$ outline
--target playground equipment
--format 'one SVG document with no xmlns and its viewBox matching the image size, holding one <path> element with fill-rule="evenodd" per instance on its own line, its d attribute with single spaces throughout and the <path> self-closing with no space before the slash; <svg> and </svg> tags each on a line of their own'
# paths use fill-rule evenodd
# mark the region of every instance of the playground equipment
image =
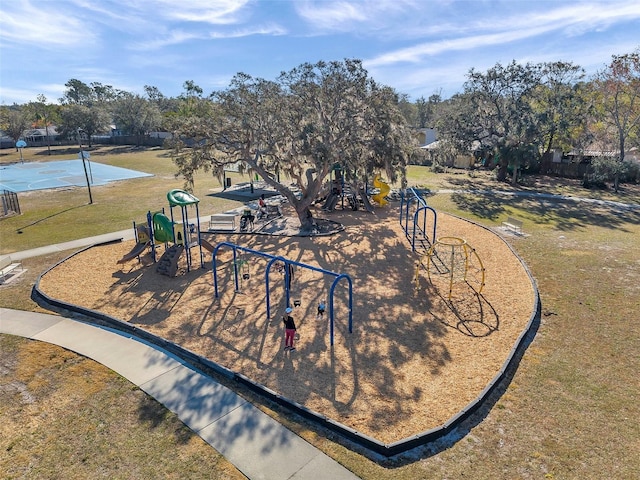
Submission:
<svg viewBox="0 0 640 480">
<path fill-rule="evenodd" d="M 358 190 L 359 197 L 365 210 L 369 212 L 373 212 L 374 211 L 374 207 L 373 206 L 369 200 L 366 190 L 367 189 L 363 186 Z"/>
<path fill-rule="evenodd" d="M 120 264 L 125 263 L 143 254 L 146 248 L 150 246 L 153 262 L 156 262 L 155 252 L 156 248 L 156 241 L 165 243 L 173 239 L 172 232 L 172 227 L 168 218 L 166 218 L 162 212 L 157 212 L 152 214 L 149 210 L 147 213 L 146 225 L 142 224 L 137 224 L 134 220 L 133 226 L 136 243 L 131 251 L 124 255 L 117 263 Z"/>
<path fill-rule="evenodd" d="M 326 211 L 333 211 L 337 206 L 339 200 L 341 203 L 341 209 L 345 210 L 345 199 L 350 209 L 356 212 L 359 208 L 363 208 L 369 212 L 373 212 L 373 207 L 368 198 L 365 187 L 359 186 L 356 190 L 350 183 L 345 182 L 343 170 L 340 164 L 335 164 L 332 170 L 334 178 L 329 181 L 329 192 L 327 195 L 322 208 Z"/>
<path fill-rule="evenodd" d="M 157 262 L 156 271 L 161 274 L 173 277 L 177 275 L 179 259 L 186 247 L 182 244 L 174 244 L 165 250 L 159 261 Z"/>
<path fill-rule="evenodd" d="M 419 289 L 419 280 L 421 269 L 426 269 L 429 280 L 436 287 L 448 287 L 448 299 L 451 300 L 454 284 L 465 281 L 478 295 L 482 292 L 485 282 L 485 270 L 482 262 L 476 251 L 463 239 L 456 237 L 440 237 L 421 257 L 417 264 L 414 279 L 415 289 Z M 426 257 L 426 268 L 424 263 Z"/>
<path fill-rule="evenodd" d="M 235 286 L 236 291 L 240 290 L 238 268 L 241 267 L 238 251 L 262 257 L 269 260 L 265 269 L 266 311 L 267 319 L 271 318 L 270 279 L 271 266 L 277 265 L 275 268 L 277 272 L 282 264 L 284 269 L 285 279 L 284 283 L 285 289 L 285 303 L 287 307 L 291 306 L 290 292 L 291 282 L 290 276 L 294 266 L 304 268 L 327 275 L 333 276 L 334 280 L 329 290 L 329 296 L 330 344 L 334 345 L 334 294 L 337 284 L 344 278 L 348 283 L 349 295 L 348 308 L 349 312 L 348 327 L 349 333 L 352 333 L 353 287 L 351 278 L 346 274 L 341 274 L 303 263 L 287 259 L 281 256 L 276 256 L 227 242 L 221 242 L 214 249 L 212 263 L 212 271 L 214 279 L 214 286 L 215 298 L 219 298 L 217 266 L 217 254 L 219 249 L 226 246 L 232 249 L 233 253 L 233 262 Z"/>
<path fill-rule="evenodd" d="M 235 281 L 236 284 L 241 285 L 243 280 L 246 281 L 251 278 L 250 269 L 250 265 L 249 261 L 244 256 L 242 252 L 234 261 L 234 275 L 236 276 Z"/>
<path fill-rule="evenodd" d="M 150 229 L 148 225 L 136 225 L 134 221 L 134 227 L 135 237 L 136 243 L 131 251 L 124 255 L 121 259 L 116 262 L 119 264 L 126 263 L 134 258 L 139 257 L 145 251 L 147 247 L 150 247 L 152 242 Z"/>
<path fill-rule="evenodd" d="M 155 212 L 148 211 L 146 225 L 133 223 L 136 243 L 130 252 L 124 255 L 117 263 L 120 264 L 124 263 L 142 255 L 148 246 L 150 249 L 153 262 L 157 263 L 156 254 L 157 243 L 164 243 L 168 252 L 169 249 L 169 242 L 174 242 L 175 237 L 174 232 L 174 224 L 171 219 L 166 216 L 163 211 Z M 167 268 L 159 268 L 160 273 L 177 272 L 177 263 L 179 256 L 175 257 L 175 248 L 171 253 L 167 253 L 165 259 L 161 263 L 166 266 L 167 264 L 166 259 L 169 258 L 175 260 L 175 265 L 171 265 Z"/>
<path fill-rule="evenodd" d="M 187 272 L 191 269 L 193 260 L 191 253 L 191 247 L 199 247 L 201 268 L 204 268 L 204 259 L 203 246 L 206 250 L 210 245 L 204 245 L 200 235 L 200 225 L 198 207 L 199 199 L 186 191 L 175 189 L 167 192 L 167 198 L 169 202 L 171 219 L 163 212 L 147 213 L 147 225 L 137 225 L 134 221 L 134 230 L 136 237 L 136 244 L 131 251 L 122 257 L 117 263 L 124 263 L 141 255 L 147 247 L 151 248 L 153 261 L 156 262 L 156 242 L 164 243 L 166 248 L 158 263 L 157 269 L 158 273 L 172 276 L 176 276 L 178 263 L 181 253 L 186 252 Z M 195 206 L 196 223 L 189 223 L 188 207 Z M 181 213 L 181 222 L 174 221 L 173 207 L 180 207 Z M 175 245 L 168 246 L 169 242 Z"/>
<path fill-rule="evenodd" d="M 174 240 L 174 228 L 172 220 L 168 217 L 162 212 L 156 212 L 151 215 L 152 222 L 153 234 L 154 239 L 162 243 L 173 242 Z"/>
<path fill-rule="evenodd" d="M 213 253 L 215 246 L 213 245 L 203 238 L 202 239 L 201 237 L 200 242 L 201 247 L 208 251 L 208 252 Z"/>
<path fill-rule="evenodd" d="M 379 173 L 375 178 L 373 183 L 374 187 L 378 189 L 380 192 L 372 196 L 372 199 L 381 206 L 385 206 L 388 202 L 385 198 L 390 191 L 390 187 L 387 183 L 383 182 Z"/>
<path fill-rule="evenodd" d="M 149 211 L 147 214 L 147 221 L 146 225 L 133 223 L 136 243 L 130 252 L 124 255 L 117 263 L 120 264 L 125 263 L 137 257 L 139 259 L 148 246 L 150 249 L 153 262 L 156 263 L 156 254 L 157 242 L 164 243 L 166 248 L 165 252 L 157 268 L 157 272 L 171 276 L 175 276 L 177 269 L 177 265 L 179 258 L 176 249 L 171 250 L 167 243 L 174 241 L 174 226 L 172 221 L 162 212 L 157 212 L 153 213 Z"/>
<path fill-rule="evenodd" d="M 436 240 L 437 216 L 436 211 L 431 207 L 429 207 L 424 199 L 414 188 L 411 188 L 401 193 L 400 218 L 400 224 L 412 246 L 412 251 L 416 252 L 416 240 L 420 243 L 423 249 L 427 249 Z M 426 230 L 427 214 L 429 211 L 433 213 L 433 232 L 430 240 Z"/>
<path fill-rule="evenodd" d="M 338 201 L 343 194 L 345 182 L 340 164 L 335 164 L 332 171 L 334 178 L 329 180 L 329 192 L 323 206 L 323 210 L 328 211 L 334 211 Z"/>
<path fill-rule="evenodd" d="M 182 232 L 179 228 L 174 230 L 174 243 L 184 245 L 184 250 L 186 254 L 187 266 L 187 271 L 190 271 L 192 264 L 191 247 L 198 247 L 199 251 L 201 268 L 204 268 L 204 256 L 200 239 L 200 232 L 199 209 L 198 210 L 199 199 L 190 193 L 179 189 L 173 189 L 167 193 L 167 198 L 169 202 L 171 215 L 171 221 L 173 225 L 177 227 L 182 226 Z M 173 207 L 180 207 L 182 219 L 181 223 L 177 225 L 174 220 Z M 188 208 L 191 206 L 195 207 L 196 224 L 189 223 Z"/>
<path fill-rule="evenodd" d="M 339 184 L 334 181 L 331 185 L 332 185 L 331 191 L 328 195 L 323 206 L 324 211 L 333 211 L 336 207 L 339 200 L 342 200 L 341 208 L 344 209 L 344 200 L 347 200 L 350 209 L 356 211 L 361 207 L 370 212 L 373 212 L 373 207 L 369 200 L 364 187 L 359 188 L 355 193 L 351 186 L 345 183 Z"/>
</svg>

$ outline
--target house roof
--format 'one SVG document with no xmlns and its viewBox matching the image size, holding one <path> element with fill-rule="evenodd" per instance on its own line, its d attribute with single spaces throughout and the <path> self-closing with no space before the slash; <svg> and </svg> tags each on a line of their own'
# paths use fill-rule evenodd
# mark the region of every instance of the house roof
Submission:
<svg viewBox="0 0 640 480">
<path fill-rule="evenodd" d="M 46 136 L 47 134 L 47 129 L 43 128 L 33 128 L 24 131 L 23 136 Z M 48 134 L 51 136 L 56 135 L 58 134 L 56 126 L 49 126 L 48 129 Z"/>
<path fill-rule="evenodd" d="M 573 150 L 566 154 L 569 156 L 599 157 L 615 157 L 619 156 L 619 150 L 615 148 L 615 145 L 607 142 L 598 141 L 590 144 L 581 150 Z M 630 157 L 637 158 L 638 154 L 638 147 L 625 150 L 625 157 Z"/>
<path fill-rule="evenodd" d="M 596 150 L 587 149 L 583 150 L 572 150 L 566 155 L 571 156 L 575 156 L 596 157 L 613 157 L 618 156 L 618 151 L 610 150 Z"/>
<path fill-rule="evenodd" d="M 419 148 L 427 150 L 433 150 L 438 148 L 440 141 L 437 140 L 433 142 L 426 145 L 424 145 L 420 147 Z"/>
<path fill-rule="evenodd" d="M 615 157 L 619 156 L 619 150 L 612 150 L 598 149 L 588 148 L 583 150 L 574 150 L 568 153 L 567 156 L 599 157 Z M 625 159 L 631 159 L 629 160 L 639 161 L 640 159 L 639 151 L 637 147 L 635 147 L 625 151 Z"/>
</svg>

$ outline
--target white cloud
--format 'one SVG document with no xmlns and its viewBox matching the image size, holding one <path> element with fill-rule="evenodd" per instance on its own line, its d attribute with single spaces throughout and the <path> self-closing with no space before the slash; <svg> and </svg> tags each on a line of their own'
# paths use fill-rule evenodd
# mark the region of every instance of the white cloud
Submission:
<svg viewBox="0 0 640 480">
<path fill-rule="evenodd" d="M 283 35 L 287 33 L 283 27 L 276 25 L 266 25 L 264 26 L 259 26 L 235 29 L 230 31 L 212 31 L 188 32 L 180 30 L 172 31 L 163 36 L 152 39 L 146 39 L 133 44 L 129 47 L 134 50 L 156 50 L 168 46 L 177 45 L 188 42 L 201 40 L 222 39 L 229 39 L 247 37 L 257 35 Z"/>
<path fill-rule="evenodd" d="M 580 35 L 586 32 L 594 30 L 601 30 L 609 28 L 613 24 L 619 22 L 632 22 L 640 17 L 640 3 L 635 1 L 631 2 L 610 2 L 593 4 L 587 3 L 578 3 L 577 5 L 559 9 L 552 11 L 548 14 L 541 14 L 540 18 L 561 23 L 564 33 L 570 35 Z"/>
<path fill-rule="evenodd" d="M 142 3 L 150 10 L 165 18 L 179 21 L 198 22 L 223 25 L 238 23 L 241 19 L 240 14 L 248 3 L 248 0 L 182 0 L 178 1 L 172 0 L 153 0 Z"/>
<path fill-rule="evenodd" d="M 250 27 L 238 29 L 225 33 L 213 32 L 208 36 L 211 38 L 238 38 L 259 35 L 264 35 L 281 36 L 287 34 L 287 29 L 279 25 L 273 24 L 269 24 L 269 25 Z"/>
<path fill-rule="evenodd" d="M 175 45 L 194 40 L 199 40 L 207 38 L 206 33 L 194 33 L 175 30 L 161 37 L 153 39 L 143 39 L 142 41 L 136 42 L 130 45 L 130 48 L 134 50 L 156 50 L 168 46 Z"/>
<path fill-rule="evenodd" d="M 392 85 L 395 90 L 410 95 L 413 101 L 422 96 L 427 97 L 434 93 L 441 93 L 444 98 L 448 98 L 457 92 L 461 92 L 465 78 L 470 67 L 465 61 L 457 61 L 443 65 L 399 66 L 368 69 L 372 77 L 382 84 Z"/>
<path fill-rule="evenodd" d="M 387 53 L 363 62 L 368 67 L 386 65 L 403 62 L 409 62 L 416 63 L 422 61 L 427 56 L 439 55 L 447 52 L 471 50 L 494 45 L 499 45 L 534 36 L 547 32 L 549 30 L 542 27 L 536 29 L 524 30 L 519 30 L 501 33 L 480 35 L 420 44 L 415 46 Z"/>
<path fill-rule="evenodd" d="M 297 14 L 309 25 L 318 30 L 331 31 L 351 31 L 355 26 L 362 27 L 368 30 L 377 30 L 380 26 L 388 21 L 390 16 L 407 15 L 409 10 L 413 11 L 418 9 L 420 2 L 409 0 L 367 0 L 354 2 L 350 1 L 316 1 L 308 0 L 306 1 L 295 1 L 294 6 Z"/>
<path fill-rule="evenodd" d="M 205 29 L 209 25 L 225 26 L 244 22 L 240 14 L 249 0 L 103 0 L 99 2 L 92 0 L 65 0 L 73 6 L 69 10 L 79 12 L 85 22 L 96 26 L 101 25 L 105 28 L 123 32 L 122 38 L 129 36 L 137 39 L 125 47 L 135 50 L 158 50 L 168 46 L 178 45 L 195 40 L 211 38 L 211 34 Z"/>
<path fill-rule="evenodd" d="M 497 7 L 490 2 L 483 4 L 478 2 L 474 5 L 486 5 L 487 9 L 479 9 L 472 11 L 459 12 L 464 21 L 457 21 L 458 15 L 454 15 L 454 20 L 430 24 L 428 16 L 419 19 L 419 23 L 427 25 L 423 30 L 415 29 L 425 35 L 442 35 L 453 36 L 467 34 L 474 34 L 490 31 L 497 31 L 536 28 L 543 26 L 552 27 L 560 31 L 567 31 L 571 30 L 577 33 L 600 28 L 605 28 L 616 22 L 632 22 L 640 17 L 640 2 L 633 1 L 611 1 L 587 2 L 583 1 L 569 2 L 512 2 L 507 4 L 513 7 L 517 6 L 516 11 L 506 11 L 500 14 L 496 11 Z M 457 2 L 464 7 L 472 7 L 474 2 Z"/>
<path fill-rule="evenodd" d="M 58 49 L 67 47 L 76 48 L 80 45 L 87 45 L 96 40 L 92 31 L 83 24 L 78 17 L 71 15 L 56 2 L 33 2 L 26 0 L 21 2 L 0 2 L 0 37 L 4 46 L 9 45 L 25 45 L 42 50 Z"/>
<path fill-rule="evenodd" d="M 91 11 L 103 21 L 111 23 L 113 27 L 117 26 L 114 22 L 129 24 L 144 21 L 157 26 L 161 21 L 178 22 L 197 22 L 221 25 L 233 24 L 243 21 L 241 14 L 245 9 L 250 0 L 107 0 L 98 1 L 92 0 L 72 0 L 79 9 Z"/>
<path fill-rule="evenodd" d="M 314 5 L 309 2 L 302 2 L 297 8 L 299 15 L 309 23 L 314 25 L 318 28 L 327 29 L 338 29 L 346 24 L 353 22 L 365 22 L 368 18 L 364 8 L 359 8 L 355 5 L 347 2 L 324 2 L 320 5 Z"/>
<path fill-rule="evenodd" d="M 422 62 L 425 57 L 457 51 L 479 51 L 483 48 L 498 45 L 507 45 L 513 42 L 545 35 L 555 35 L 559 38 L 563 35 L 575 35 L 579 32 L 591 31 L 608 27 L 615 21 L 631 21 L 640 18 L 640 2 L 619 4 L 599 3 L 600 4 L 583 3 L 542 12 L 521 13 L 513 16 L 497 16 L 490 21 L 482 17 L 471 23 L 463 23 L 459 26 L 451 25 L 441 25 L 433 27 L 431 33 L 442 32 L 434 38 L 441 38 L 446 31 L 448 39 L 424 42 L 408 47 L 384 53 L 365 62 L 367 66 L 387 65 L 402 62 Z"/>
</svg>

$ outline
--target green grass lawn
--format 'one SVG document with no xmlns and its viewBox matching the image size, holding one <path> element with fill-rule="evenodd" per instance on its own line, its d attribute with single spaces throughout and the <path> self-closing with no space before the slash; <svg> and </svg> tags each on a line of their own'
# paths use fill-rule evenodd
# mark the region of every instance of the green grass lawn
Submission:
<svg viewBox="0 0 640 480">
<path fill-rule="evenodd" d="M 89 204 L 88 189 L 79 187 L 18 193 L 22 215 L 3 219 L 0 223 L 0 254 L 6 254 L 13 252 L 100 234 L 132 228 L 133 222 L 145 222 L 147 213 L 169 208 L 166 196 L 171 189 L 184 187 L 184 179 L 175 177 L 175 167 L 166 150 L 158 149 L 140 150 L 122 147 L 101 147 L 91 153 L 91 161 L 150 173 L 155 176 L 114 182 L 103 186 L 92 186 L 93 203 Z M 210 174 L 203 173 L 196 176 L 194 194 L 200 199 L 199 208 L 201 216 L 221 212 L 239 206 L 240 202 L 210 195 L 220 190 L 221 184 Z M 37 161 L 56 160 L 65 155 L 35 156 Z M 232 173 L 232 182 L 248 181 Z M 10 155 L 6 154 L 1 161 L 6 163 Z M 34 155 L 24 155 L 26 161 Z"/>
<path fill-rule="evenodd" d="M 511 214 L 523 220 L 526 235 L 508 240 L 531 269 L 540 290 L 543 314 L 537 335 L 524 355 L 510 385 L 478 423 L 458 441 L 435 453 L 423 448 L 410 457 L 383 467 L 295 420 L 273 405 L 260 406 L 364 479 L 633 479 L 640 478 L 640 385 L 637 378 L 640 370 L 640 261 L 638 257 L 640 211 L 624 211 L 578 202 L 555 202 L 529 197 L 511 197 L 457 192 L 428 196 L 428 203 L 437 210 L 449 212 L 494 227 Z M 16 390 L 0 389 L 0 472 L 17 472 L 7 478 L 26 478 L 30 469 L 42 478 L 87 478 L 98 473 L 115 478 L 239 478 L 231 466 L 168 413 L 135 388 L 101 366 L 69 352 L 35 342 L 0 335 L 1 385 L 22 384 L 35 394 L 33 404 L 24 404 Z M 157 177 L 120 182 L 97 193 L 96 206 L 87 206 L 83 189 L 26 195 L 24 215 L 0 221 L 3 252 L 129 227 L 148 210 L 166 205 L 165 191 L 182 186 L 173 176 L 171 163 L 162 150 L 105 154 L 105 162 L 154 173 Z M 508 190 L 513 187 L 495 182 L 483 172 L 434 174 L 421 167 L 409 168 L 409 183 L 436 191 L 442 189 Z M 640 204 L 640 187 L 625 185 L 620 194 L 583 190 L 577 181 L 531 177 L 520 189 Z M 36 310 L 28 295 L 37 274 L 66 254 L 62 253 L 25 260 L 28 271 L 17 283 L 0 287 L 0 306 Z M 196 181 L 196 195 L 202 199 L 218 182 L 204 177 Z M 68 434 L 69 429 L 79 432 L 82 443 Z M 92 382 L 68 381 L 79 376 Z M 213 199 L 207 208 L 219 208 Z M 62 402 L 66 394 L 75 401 Z"/>
</svg>

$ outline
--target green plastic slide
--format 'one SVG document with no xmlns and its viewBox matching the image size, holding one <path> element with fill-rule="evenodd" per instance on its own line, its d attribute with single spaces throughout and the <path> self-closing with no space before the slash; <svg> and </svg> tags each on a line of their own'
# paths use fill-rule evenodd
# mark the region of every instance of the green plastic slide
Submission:
<svg viewBox="0 0 640 480">
<path fill-rule="evenodd" d="M 174 242 L 173 224 L 171 220 L 165 215 L 159 212 L 153 214 L 153 223 L 154 237 L 156 241 L 161 242 Z"/>
</svg>

